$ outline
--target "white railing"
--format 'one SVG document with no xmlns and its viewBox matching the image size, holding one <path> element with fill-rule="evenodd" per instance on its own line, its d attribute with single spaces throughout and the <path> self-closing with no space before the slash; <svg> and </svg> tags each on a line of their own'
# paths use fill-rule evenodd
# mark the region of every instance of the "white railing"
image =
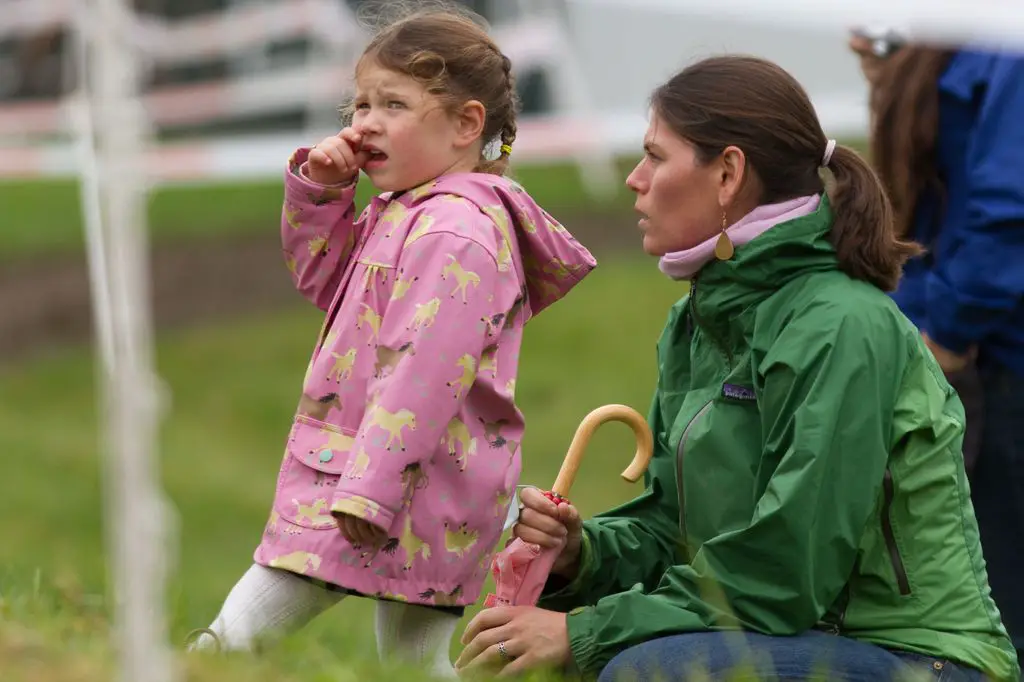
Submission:
<svg viewBox="0 0 1024 682">
<path fill-rule="evenodd" d="M 141 104 L 150 125 L 156 128 L 197 125 L 305 109 L 309 119 L 320 124 L 267 135 L 225 136 L 154 145 L 149 151 L 154 182 L 268 176 L 278 172 L 293 147 L 310 143 L 327 134 L 331 111 L 345 98 L 356 58 L 368 37 L 346 5 L 338 0 L 290 0 L 282 2 L 232 7 L 220 13 L 174 21 L 131 15 L 129 34 L 143 70 L 233 55 L 286 39 L 309 38 L 320 51 L 308 63 L 205 82 L 156 86 L 141 94 Z M 619 118 L 593 120 L 582 79 L 563 24 L 550 12 L 532 10 L 518 14 L 515 20 L 494 25 L 493 36 L 512 62 L 517 74 L 544 68 L 553 79 L 556 107 L 552 115 L 524 118 L 513 154 L 516 161 L 578 160 L 588 185 L 597 196 L 607 191 L 614 177 L 615 140 L 622 138 Z M 82 105 L 78 92 L 61 99 L 0 104 L 0 142 L 0 177 L 51 177 L 75 174 L 79 171 L 66 145 L 75 137 L 76 108 Z M 0 37 L 34 32 L 60 26 L 82 33 L 89 31 L 87 16 L 71 0 L 9 0 L 1 10 Z M 634 151 L 644 128 L 638 116 L 626 126 Z"/>
<path fill-rule="evenodd" d="M 134 85 L 137 69 L 153 62 L 174 63 L 242 49 L 297 35 L 315 35 L 335 58 L 357 46 L 352 36 L 322 27 L 324 2 L 292 0 L 274 5 L 234 9 L 216 16 L 168 24 L 133 16 L 124 0 L 10 0 L 0 5 L 0 37 L 71 24 L 89 49 L 90 89 L 63 101 L 0 107 L 0 135 L 64 137 L 64 143 L 0 147 L 0 175 L 80 174 L 86 219 L 99 365 L 102 369 L 108 492 L 107 520 L 110 536 L 110 561 L 117 600 L 116 617 L 121 681 L 171 682 L 178 677 L 166 641 L 162 607 L 168 546 L 176 539 L 160 490 L 156 464 L 156 430 L 160 415 L 158 380 L 153 365 L 143 198 L 147 183 L 245 176 L 271 168 L 280 173 L 281 161 L 304 133 L 155 145 L 147 142 L 146 118 L 157 125 L 212 120 L 277 105 L 274 100 L 320 106 L 313 83 L 344 68 L 345 60 L 312 64 L 313 73 L 278 72 L 236 82 L 156 89 L 139 98 Z M 863 0 L 832 0 L 826 4 L 804 0 L 733 0 L 705 3 L 694 0 L 623 0 L 632 7 L 660 5 L 668 12 L 687 8 L 766 22 L 816 23 L 837 33 L 854 23 L 879 20 L 873 13 L 890 9 L 900 25 L 918 23 L 937 33 L 946 31 L 971 40 L 980 32 L 996 41 L 1014 35 L 1024 45 L 1024 7 L 1018 2 L 933 0 L 902 4 Z M 608 150 L 636 144 L 642 120 L 590 117 L 572 53 L 549 15 L 528 15 L 530 20 L 547 21 L 548 28 L 511 26 L 499 41 L 521 68 L 532 57 L 554 70 L 561 96 L 555 116 L 525 121 L 515 158 L 574 158 L 600 169 Z M 837 131 L 850 105 L 841 98 L 818 106 L 831 131 Z M 577 4 L 624 4 L 607 0 L 571 0 Z M 73 155 L 66 146 L 71 136 L 77 139 Z M 599 173 L 590 177 L 606 183 L 608 175 Z M 979 16 L 999 21 L 982 26 Z"/>
</svg>

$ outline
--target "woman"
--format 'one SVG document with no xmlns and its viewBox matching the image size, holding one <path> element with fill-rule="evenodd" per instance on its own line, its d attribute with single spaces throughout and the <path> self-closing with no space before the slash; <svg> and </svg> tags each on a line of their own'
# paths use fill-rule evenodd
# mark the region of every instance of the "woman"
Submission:
<svg viewBox="0 0 1024 682">
<path fill-rule="evenodd" d="M 902 265 L 919 247 L 894 237 L 892 210 L 874 173 L 856 153 L 826 138 L 803 88 L 778 66 L 754 58 L 727 56 L 698 62 L 655 91 L 644 157 L 626 182 L 636 194 L 644 247 L 669 277 L 692 282 L 690 294 L 673 307 L 658 345 L 659 383 L 648 418 L 657 443 L 642 496 L 582 524 L 572 506 L 556 507 L 534 491 L 526 491 L 516 535 L 529 542 L 563 548 L 538 608 L 487 608 L 467 626 L 459 669 L 498 665 L 506 672 L 563 665 L 606 679 L 682 679 L 695 668 L 713 679 L 733 679 L 738 663 L 762 678 L 778 673 L 788 679 L 824 671 L 829 680 L 886 680 L 915 667 L 945 679 L 1012 680 L 1019 674 L 1014 652 L 991 599 L 961 454 L 964 416 L 961 404 L 916 330 L 885 293 L 896 286 Z M 833 177 L 828 195 L 819 172 L 824 166 Z"/>
<path fill-rule="evenodd" d="M 928 254 L 910 261 L 893 299 L 923 332 L 927 343 L 968 409 L 966 457 L 974 501 L 994 597 L 1020 657 L 1024 659 L 1024 592 L 1018 575 L 1024 563 L 1024 398 L 1018 388 L 1024 380 L 1024 81 L 1024 55 L 946 49 L 910 43 L 873 53 L 866 39 L 855 36 L 850 45 L 860 56 L 870 85 L 873 115 L 872 156 L 895 208 L 897 234 L 910 236 L 928 247 Z"/>
</svg>

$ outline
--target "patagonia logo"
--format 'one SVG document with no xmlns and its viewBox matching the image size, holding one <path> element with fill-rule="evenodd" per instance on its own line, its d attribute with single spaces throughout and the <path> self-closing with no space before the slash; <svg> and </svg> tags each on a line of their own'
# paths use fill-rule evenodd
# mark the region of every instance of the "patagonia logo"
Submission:
<svg viewBox="0 0 1024 682">
<path fill-rule="evenodd" d="M 745 401 L 756 401 L 756 396 L 753 389 L 743 386 L 728 383 L 723 385 L 722 390 L 723 397 Z"/>
</svg>

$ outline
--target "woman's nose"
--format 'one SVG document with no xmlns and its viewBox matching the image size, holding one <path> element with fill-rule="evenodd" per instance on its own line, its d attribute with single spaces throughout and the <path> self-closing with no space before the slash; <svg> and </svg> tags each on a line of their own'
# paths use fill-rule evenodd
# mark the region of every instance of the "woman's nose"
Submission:
<svg viewBox="0 0 1024 682">
<path fill-rule="evenodd" d="M 627 177 L 625 183 L 628 188 L 636 193 L 640 193 L 644 190 L 645 184 L 642 174 L 643 161 L 640 161 Z"/>
</svg>

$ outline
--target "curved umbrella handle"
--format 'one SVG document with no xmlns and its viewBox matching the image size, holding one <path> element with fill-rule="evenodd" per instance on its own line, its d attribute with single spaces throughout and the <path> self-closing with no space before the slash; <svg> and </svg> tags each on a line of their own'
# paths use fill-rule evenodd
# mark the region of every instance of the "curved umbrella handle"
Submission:
<svg viewBox="0 0 1024 682">
<path fill-rule="evenodd" d="M 627 482 L 637 482 L 645 472 L 653 455 L 653 436 L 645 418 L 633 408 L 625 405 L 613 404 L 600 407 L 594 410 L 583 419 L 576 432 L 551 491 L 563 497 L 567 497 L 578 472 L 586 447 L 597 428 L 608 421 L 621 421 L 630 426 L 636 438 L 637 448 L 633 460 L 621 475 Z"/>
</svg>

